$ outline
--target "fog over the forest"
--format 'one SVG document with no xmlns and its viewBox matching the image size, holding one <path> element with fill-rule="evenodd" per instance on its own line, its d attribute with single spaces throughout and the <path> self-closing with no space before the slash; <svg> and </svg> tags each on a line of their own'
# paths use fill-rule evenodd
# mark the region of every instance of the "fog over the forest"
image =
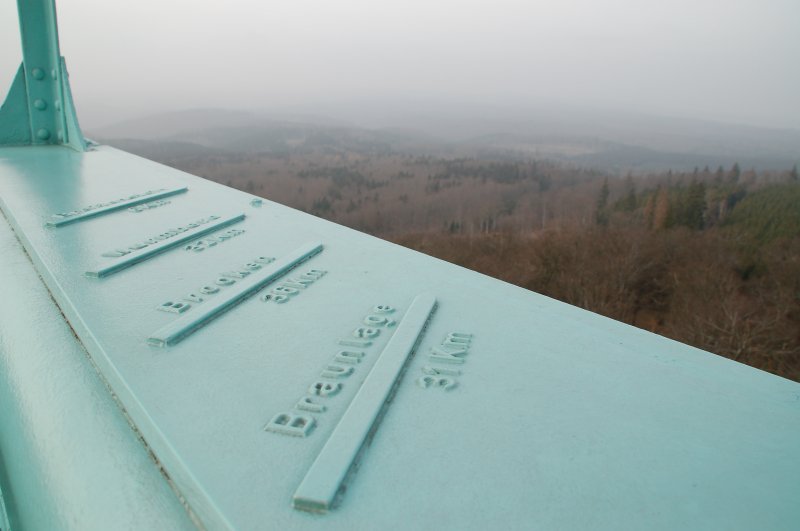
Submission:
<svg viewBox="0 0 800 531">
<path fill-rule="evenodd" d="M 694 118 L 781 128 L 800 128 L 800 70 L 796 66 L 800 43 L 800 3 L 795 0 L 607 0 L 525 1 L 414 0 L 392 3 L 361 0 L 272 2 L 249 0 L 198 2 L 191 0 L 60 0 L 58 5 L 62 53 L 66 56 L 81 120 L 90 128 L 149 112 L 208 107 L 336 115 L 340 119 L 368 119 L 357 115 L 362 106 L 404 111 L 416 108 L 483 109 L 502 108 L 506 112 L 560 108 L 633 112 L 680 118 Z M 15 1 L 5 0 L 0 5 L 0 90 L 4 93 L 20 59 Z"/>
</svg>

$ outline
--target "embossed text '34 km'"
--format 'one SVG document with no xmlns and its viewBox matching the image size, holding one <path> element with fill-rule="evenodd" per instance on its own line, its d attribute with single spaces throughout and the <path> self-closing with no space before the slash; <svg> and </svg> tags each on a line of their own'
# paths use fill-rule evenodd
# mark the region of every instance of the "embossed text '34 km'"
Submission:
<svg viewBox="0 0 800 531">
<path fill-rule="evenodd" d="M 323 247 L 322 243 L 309 243 L 297 249 L 244 279 L 238 283 L 224 296 L 205 306 L 199 307 L 197 312 L 188 313 L 152 334 L 148 339 L 149 343 L 158 346 L 168 346 L 176 343 L 238 303 L 244 300 L 295 267 L 322 251 Z"/>
</svg>

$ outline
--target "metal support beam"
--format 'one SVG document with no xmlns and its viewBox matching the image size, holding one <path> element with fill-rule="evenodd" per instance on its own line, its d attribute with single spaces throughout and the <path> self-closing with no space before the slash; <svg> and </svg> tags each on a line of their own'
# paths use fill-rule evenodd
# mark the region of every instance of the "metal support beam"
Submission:
<svg viewBox="0 0 800 531">
<path fill-rule="evenodd" d="M 79 151 L 86 151 L 87 144 L 81 132 L 72 100 L 65 63 L 60 54 L 54 0 L 18 0 L 18 8 L 23 57 L 23 62 L 4 104 L 0 109 L 0 145 L 67 145 Z"/>
</svg>

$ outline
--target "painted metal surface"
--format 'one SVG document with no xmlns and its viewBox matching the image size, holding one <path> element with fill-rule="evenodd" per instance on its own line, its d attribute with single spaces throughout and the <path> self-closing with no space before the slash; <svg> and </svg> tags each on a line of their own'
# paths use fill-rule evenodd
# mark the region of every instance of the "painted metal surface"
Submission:
<svg viewBox="0 0 800 531">
<path fill-rule="evenodd" d="M 294 508 L 316 512 L 326 512 L 332 508 L 346 481 L 348 474 L 354 473 L 354 468 L 372 433 L 377 430 L 381 416 L 391 402 L 392 396 L 404 373 L 409 360 L 423 334 L 436 306 L 436 299 L 428 294 L 415 297 L 399 326 L 378 358 L 370 372 L 293 496 Z M 335 370 L 327 377 L 332 380 L 341 379 L 348 367 L 333 365 L 340 370 Z M 382 324 L 386 323 L 385 310 L 371 314 Z M 304 426 L 310 424 L 313 419 L 309 414 Z"/>
<path fill-rule="evenodd" d="M 65 61 L 60 53 L 54 0 L 18 0 L 18 8 L 23 55 L 23 61 L 4 104 L 0 108 L 0 145 L 47 145 L 52 144 L 65 145 L 81 152 L 88 148 L 79 126 L 70 89 Z"/>
<path fill-rule="evenodd" d="M 131 207 L 152 201 L 157 200 L 187 191 L 187 187 L 178 187 L 170 189 L 163 189 L 151 190 L 141 193 L 132 194 L 129 196 L 91 205 L 66 212 L 54 214 L 46 221 L 46 226 L 58 227 L 72 223 L 86 220 L 98 215 L 102 215 L 113 211 Z"/>
<path fill-rule="evenodd" d="M 103 146 L 83 153 L 53 146 L 0 149 L 0 204 L 68 320 L 144 438 L 204 526 L 215 529 L 489 528 L 753 528 L 792 529 L 800 517 L 800 389 L 799 385 L 267 201 Z M 235 236 L 222 237 L 227 227 L 101 279 L 83 274 L 106 259 L 102 253 L 215 213 L 244 212 Z M 154 189 L 188 187 L 157 208 L 114 210 L 81 222 L 58 227 L 46 226 L 52 215 Z M 383 368 L 380 361 L 415 313 L 413 300 L 422 293 L 436 298 L 437 308 L 424 328 L 414 325 L 418 340 L 405 365 Z M 149 340 L 155 331 L 209 312 L 218 301 L 238 301 L 174 344 L 158 347 Z M 309 242 L 322 250 L 261 284 L 257 259 L 267 257 L 293 264 L 298 248 Z M 395 386 L 387 403 L 368 389 L 372 380 Z M 347 414 L 349 409 L 373 411 L 380 404 L 379 423 Z M 306 497 L 303 485 L 309 474 L 311 484 L 325 487 Z M 349 450 L 327 453 L 328 444 Z"/>
<path fill-rule="evenodd" d="M 196 529 L 187 513 L 133 430 L 59 311 L 5 219 L 0 215 L 0 278 L 4 279 L 0 291 L 0 495 L 5 501 L 14 530 L 61 530 L 158 529 L 181 530 Z M 10 529 L 0 502 L 0 529 Z"/>
<path fill-rule="evenodd" d="M 193 524 L 212 529 L 556 529 L 795 528 L 800 516 L 800 385 L 598 316 L 273 203 L 103 146 L 85 152 L 59 53 L 53 0 L 19 0 L 25 60 L 0 115 L 0 145 L 37 144 L 0 148 L 0 208 L 27 252 L 27 258 L 3 222 L 0 230 L 0 528 L 30 529 L 185 528 Z"/>
</svg>

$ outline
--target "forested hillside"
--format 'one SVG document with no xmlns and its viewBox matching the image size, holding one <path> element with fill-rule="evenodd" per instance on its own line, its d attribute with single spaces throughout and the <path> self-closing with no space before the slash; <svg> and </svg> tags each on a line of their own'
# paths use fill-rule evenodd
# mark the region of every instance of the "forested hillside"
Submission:
<svg viewBox="0 0 800 531">
<path fill-rule="evenodd" d="M 305 136 L 294 143 L 283 137 L 287 149 L 234 151 L 229 148 L 212 149 L 189 143 L 115 142 L 120 146 L 187 171 L 396 242 L 535 291 L 800 382 L 800 183 L 796 166 L 782 171 L 758 171 L 734 166 L 623 176 L 555 161 L 529 158 L 514 152 L 482 149 L 466 152 L 399 150 L 390 138 L 337 137 L 329 133 Z"/>
</svg>

